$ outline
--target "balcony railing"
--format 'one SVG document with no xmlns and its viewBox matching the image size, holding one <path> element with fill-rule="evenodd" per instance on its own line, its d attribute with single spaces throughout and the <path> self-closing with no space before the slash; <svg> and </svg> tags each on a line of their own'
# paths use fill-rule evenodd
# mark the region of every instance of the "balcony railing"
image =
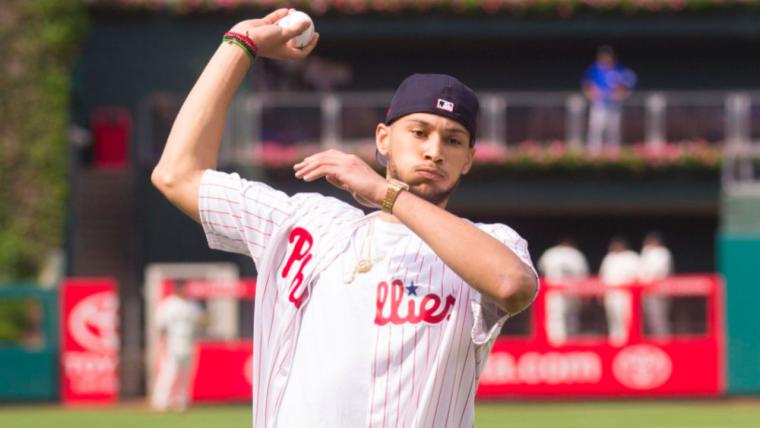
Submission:
<svg viewBox="0 0 760 428">
<path fill-rule="evenodd" d="M 261 148 L 275 146 L 296 152 L 307 152 L 321 148 L 336 147 L 356 151 L 373 151 L 375 126 L 383 120 L 392 92 L 342 92 L 338 93 L 247 93 L 236 98 L 229 114 L 219 161 L 229 165 L 246 166 L 259 164 L 266 154 Z M 729 149 L 739 157 L 753 146 L 752 141 L 760 140 L 760 92 L 742 91 L 637 92 L 624 103 L 621 132 L 623 145 L 633 145 L 656 149 L 663 146 L 698 142 L 702 144 Z M 578 92 L 484 92 L 479 94 L 482 106 L 478 134 L 478 146 L 494 147 L 508 151 L 524 145 L 560 145 L 580 151 L 584 149 L 588 110 L 588 102 Z M 139 114 L 139 158 L 143 164 L 155 163 L 184 97 L 157 93 L 145 99 Z M 726 170 L 742 169 L 728 179 L 755 176 L 745 162 L 742 166 L 727 165 Z"/>
</svg>

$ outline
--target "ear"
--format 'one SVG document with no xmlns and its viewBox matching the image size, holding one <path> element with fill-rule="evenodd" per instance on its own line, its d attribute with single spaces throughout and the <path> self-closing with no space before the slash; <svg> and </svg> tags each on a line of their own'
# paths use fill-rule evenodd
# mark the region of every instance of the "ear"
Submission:
<svg viewBox="0 0 760 428">
<path fill-rule="evenodd" d="M 461 175 L 466 175 L 470 170 L 472 166 L 474 158 L 475 150 L 477 150 L 473 147 L 468 149 L 467 158 L 467 159 L 461 171 Z"/>
<path fill-rule="evenodd" d="M 379 123 L 376 128 L 376 148 L 380 154 L 387 157 L 389 149 L 390 142 L 390 138 L 391 130 L 389 126 L 383 123 Z"/>
</svg>

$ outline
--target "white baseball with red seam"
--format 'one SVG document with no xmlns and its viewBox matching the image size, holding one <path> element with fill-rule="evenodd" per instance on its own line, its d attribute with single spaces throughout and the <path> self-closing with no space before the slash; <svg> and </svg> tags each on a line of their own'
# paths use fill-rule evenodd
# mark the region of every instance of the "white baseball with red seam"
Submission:
<svg viewBox="0 0 760 428">
<path fill-rule="evenodd" d="M 291 10 L 286 16 L 277 21 L 277 25 L 287 29 L 293 28 L 298 26 L 303 22 L 309 22 L 309 27 L 304 32 L 292 39 L 294 42 L 296 47 L 301 48 L 309 44 L 314 35 L 314 25 L 312 20 L 309 15 L 303 12 L 295 10 Z"/>
</svg>

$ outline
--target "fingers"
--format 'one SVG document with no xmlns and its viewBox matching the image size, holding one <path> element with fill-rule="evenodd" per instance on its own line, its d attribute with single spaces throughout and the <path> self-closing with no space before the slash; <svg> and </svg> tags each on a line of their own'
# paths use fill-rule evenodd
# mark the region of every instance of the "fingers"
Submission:
<svg viewBox="0 0 760 428">
<path fill-rule="evenodd" d="M 331 176 L 336 176 L 334 177 L 337 181 L 337 175 L 336 177 L 338 167 L 333 164 L 321 163 L 323 164 L 319 164 L 305 168 L 303 171 L 299 171 L 301 180 L 308 182 L 314 181 L 322 177 Z"/>
<path fill-rule="evenodd" d="M 308 55 L 313 51 L 317 44 L 319 39 L 319 33 L 314 33 L 314 36 L 313 36 L 311 41 L 305 46 L 301 48 L 295 48 L 300 52 L 300 56 L 304 57 Z"/>
<path fill-rule="evenodd" d="M 274 24 L 278 21 L 289 14 L 289 9 L 285 8 L 281 8 L 272 12 L 262 19 L 264 21 L 268 24 Z"/>
<path fill-rule="evenodd" d="M 302 21 L 295 26 L 288 28 L 284 28 L 282 33 L 285 38 L 290 39 L 299 35 L 305 31 L 312 24 L 307 21 Z"/>
<path fill-rule="evenodd" d="M 307 164 L 321 159 L 328 158 L 336 158 L 350 156 L 345 153 L 338 150 L 333 149 L 329 149 L 321 152 L 315 153 L 311 155 L 304 158 L 304 160 L 294 165 L 295 170 L 296 169 Z"/>
<path fill-rule="evenodd" d="M 349 156 L 341 152 L 333 150 L 322 152 L 307 157 L 301 162 L 294 165 L 295 176 L 306 181 L 312 181 L 323 176 L 330 174 L 336 174 L 338 169 L 343 168 L 348 164 Z"/>
<path fill-rule="evenodd" d="M 298 167 L 296 174 L 296 177 L 304 180 L 305 181 L 312 181 L 330 172 L 336 172 L 334 171 L 340 164 L 334 161 L 322 160 L 320 161 L 310 162 Z M 329 171 L 324 168 L 333 168 Z"/>
<path fill-rule="evenodd" d="M 289 40 L 286 45 L 284 55 L 289 59 L 295 59 L 297 60 L 302 59 L 309 55 L 314 49 L 316 47 L 319 37 L 319 36 L 316 32 L 309 44 L 301 48 L 296 47 L 293 40 Z"/>
<path fill-rule="evenodd" d="M 321 152 L 307 157 L 302 161 L 294 165 L 295 176 L 307 182 L 314 181 L 323 177 L 332 185 L 340 189 L 350 192 L 355 199 L 361 204 L 368 207 L 379 207 L 378 203 L 374 202 L 371 196 L 375 194 L 373 182 L 379 180 L 385 186 L 385 180 L 381 177 L 363 161 L 355 155 L 349 154 L 334 149 Z"/>
</svg>

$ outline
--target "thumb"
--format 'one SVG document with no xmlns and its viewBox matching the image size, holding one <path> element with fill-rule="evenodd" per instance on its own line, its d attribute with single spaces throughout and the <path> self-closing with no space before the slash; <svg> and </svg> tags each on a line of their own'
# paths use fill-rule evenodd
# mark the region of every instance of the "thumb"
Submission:
<svg viewBox="0 0 760 428">
<path fill-rule="evenodd" d="M 301 34 L 308 29 L 311 24 L 311 21 L 302 21 L 297 24 L 289 27 L 283 27 L 282 35 L 288 39 L 293 38 Z"/>
</svg>

